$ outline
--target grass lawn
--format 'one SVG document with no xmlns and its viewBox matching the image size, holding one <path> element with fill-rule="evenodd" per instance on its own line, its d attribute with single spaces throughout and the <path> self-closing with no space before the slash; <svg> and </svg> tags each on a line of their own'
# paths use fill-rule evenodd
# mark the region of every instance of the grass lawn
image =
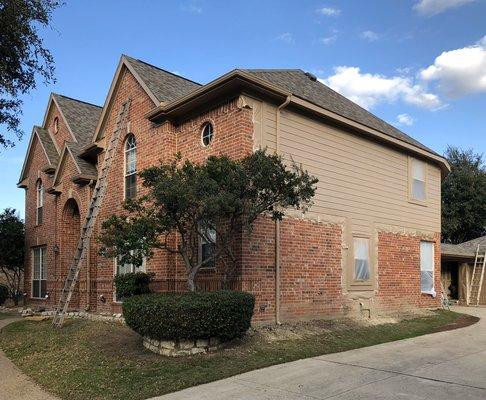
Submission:
<svg viewBox="0 0 486 400">
<path fill-rule="evenodd" d="M 17 315 L 14 313 L 10 313 L 0 312 L 0 320 L 4 319 L 9 318 L 15 317 Z"/>
<path fill-rule="evenodd" d="M 350 325 L 344 328 L 337 323 L 337 328 L 333 328 L 334 321 L 323 323 L 323 333 L 300 338 L 270 341 L 262 334 L 253 333 L 238 345 L 218 353 L 181 358 L 167 358 L 150 353 L 143 348 L 140 337 L 123 325 L 69 319 L 61 330 L 51 329 L 50 321 L 38 322 L 20 321 L 7 326 L 0 334 L 0 347 L 24 372 L 49 391 L 64 399 L 118 399 L 135 400 L 163 394 L 263 367 L 308 357 L 352 349 L 425 334 L 462 325 L 465 317 L 453 312 L 438 311 L 430 316 L 411 319 L 397 323 L 372 326 Z"/>
</svg>

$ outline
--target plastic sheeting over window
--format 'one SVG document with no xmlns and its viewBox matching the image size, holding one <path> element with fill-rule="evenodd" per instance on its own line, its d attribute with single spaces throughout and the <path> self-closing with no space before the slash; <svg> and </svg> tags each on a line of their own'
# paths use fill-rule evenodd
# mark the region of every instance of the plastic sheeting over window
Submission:
<svg viewBox="0 0 486 400">
<path fill-rule="evenodd" d="M 365 238 L 354 238 L 353 246 L 354 248 L 354 280 L 365 281 L 370 279 L 370 262 L 369 239 Z"/>
<path fill-rule="evenodd" d="M 421 281 L 421 292 L 435 296 L 436 294 L 434 287 L 434 243 L 432 242 L 422 241 L 420 244 L 420 259 Z"/>
<path fill-rule="evenodd" d="M 426 192 L 425 163 L 416 159 L 412 159 L 412 199 L 417 200 L 426 200 Z"/>
</svg>

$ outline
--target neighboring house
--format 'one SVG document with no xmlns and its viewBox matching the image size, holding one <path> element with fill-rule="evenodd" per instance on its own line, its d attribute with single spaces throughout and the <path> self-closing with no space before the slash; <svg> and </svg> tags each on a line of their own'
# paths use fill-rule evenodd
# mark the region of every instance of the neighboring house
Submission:
<svg viewBox="0 0 486 400">
<path fill-rule="evenodd" d="M 486 235 L 472 240 L 458 244 L 442 244 L 441 249 L 442 269 L 441 267 L 442 282 L 445 291 L 451 300 L 456 300 L 461 304 L 466 305 L 471 285 L 473 271 L 476 255 L 479 247 L 479 256 L 484 255 L 486 251 Z M 479 301 L 479 305 L 486 305 L 486 279 L 484 279 L 481 287 Z"/>
<path fill-rule="evenodd" d="M 320 179 L 312 208 L 304 215 L 290 211 L 280 225 L 278 235 L 274 221 L 263 217 L 258 220 L 250 237 L 242 233 L 238 251 L 239 263 L 238 277 L 232 282 L 235 288 L 250 291 L 256 295 L 255 321 L 280 321 L 338 315 L 354 312 L 392 311 L 416 307 L 438 307 L 439 299 L 435 295 L 440 289 L 441 180 L 450 170 L 445 159 L 423 145 L 322 84 L 312 75 L 299 70 L 233 70 L 204 86 L 127 56 L 122 56 L 103 108 L 55 94 L 51 96 L 42 126 L 34 127 L 19 185 L 26 189 L 26 228 L 27 232 L 26 287 L 30 305 L 55 307 L 74 252 L 101 161 L 122 103 L 128 98 L 132 99 L 127 130 L 109 172 L 109 186 L 99 214 L 94 237 L 100 232 L 100 224 L 110 214 L 121 211 L 123 199 L 135 196 L 143 190 L 136 172 L 158 162 L 172 160 L 176 151 L 195 162 L 202 162 L 210 155 L 226 155 L 238 159 L 260 147 L 281 154 L 287 162 L 296 161 Z M 79 286 L 71 302 L 71 307 L 99 312 L 119 312 L 120 305 L 113 290 L 113 274 L 135 270 L 131 265 L 122 265 L 98 255 L 98 243 L 93 238 L 86 266 L 81 270 Z M 176 291 L 185 289 L 185 267 L 174 254 L 158 251 L 142 268 L 156 274 L 154 289 L 164 291 Z M 219 285 L 217 265 L 200 272 L 199 286 L 212 290 Z"/>
</svg>

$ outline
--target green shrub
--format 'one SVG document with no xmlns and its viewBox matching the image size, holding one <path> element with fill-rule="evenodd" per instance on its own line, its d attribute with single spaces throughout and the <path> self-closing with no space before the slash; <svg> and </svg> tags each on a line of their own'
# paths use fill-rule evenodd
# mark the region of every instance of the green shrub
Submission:
<svg viewBox="0 0 486 400">
<path fill-rule="evenodd" d="M 0 284 L 0 305 L 2 305 L 10 296 L 8 287 L 2 284 Z"/>
<path fill-rule="evenodd" d="M 144 272 L 136 272 L 134 273 L 119 274 L 114 277 L 114 283 L 116 291 L 117 298 L 121 299 L 125 299 L 137 295 L 146 294 L 151 292 L 149 285 L 152 280 L 152 275 Z"/>
<path fill-rule="evenodd" d="M 254 296 L 248 293 L 235 291 L 219 291 L 215 292 L 172 294 L 156 293 L 130 297 L 123 304 L 123 315 L 128 326 L 141 335 L 158 340 L 195 339 L 206 339 L 212 337 L 218 337 L 224 341 L 242 337 L 250 327 L 255 301 Z"/>
</svg>

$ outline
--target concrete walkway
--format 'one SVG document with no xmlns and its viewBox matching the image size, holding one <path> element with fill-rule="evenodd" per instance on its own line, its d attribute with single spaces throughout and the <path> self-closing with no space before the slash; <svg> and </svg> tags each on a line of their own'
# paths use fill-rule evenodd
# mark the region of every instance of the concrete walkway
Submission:
<svg viewBox="0 0 486 400">
<path fill-rule="evenodd" d="M 57 398 L 45 392 L 37 385 L 27 377 L 6 357 L 4 353 L 0 349 L 0 399 L 11 400 L 57 400 Z M 8 324 L 16 320 L 17 319 L 4 319 L 0 321 L 0 330 Z"/>
<path fill-rule="evenodd" d="M 465 328 L 354 350 L 307 359 L 266 368 L 163 396 L 154 398 L 160 400 L 284 400 L 333 399 L 337 400 L 364 399 L 436 399 L 440 400 L 461 399 L 486 399 L 486 308 L 455 308 L 456 311 L 478 316 L 483 319 L 476 324 Z"/>
</svg>

